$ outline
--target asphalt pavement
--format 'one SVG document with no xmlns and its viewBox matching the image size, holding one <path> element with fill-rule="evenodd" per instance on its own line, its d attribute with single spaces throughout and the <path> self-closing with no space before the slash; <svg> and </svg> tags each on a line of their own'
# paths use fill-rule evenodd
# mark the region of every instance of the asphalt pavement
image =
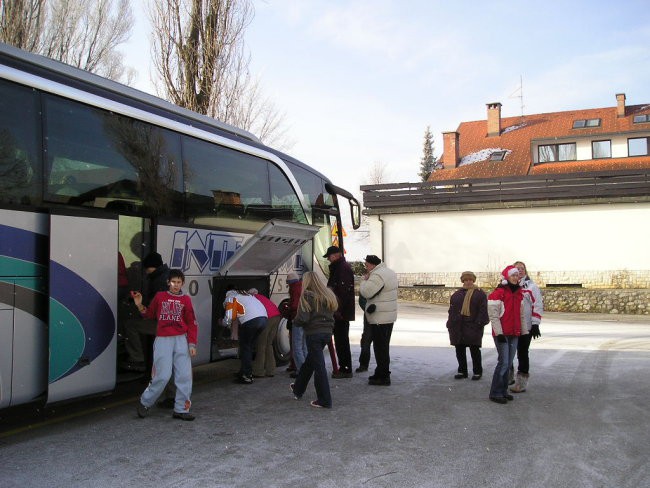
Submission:
<svg viewBox="0 0 650 488">
<path fill-rule="evenodd" d="M 650 487 L 650 434 L 647 422 L 650 402 L 650 317 L 567 314 L 547 314 L 541 324 L 542 337 L 531 345 L 531 375 L 528 390 L 504 406 L 487 400 L 496 354 L 487 326 L 483 344 L 484 377 L 479 381 L 455 380 L 456 360 L 445 329 L 446 307 L 401 302 L 391 347 L 392 386 L 368 386 L 366 372 L 349 379 L 330 380 L 334 405 L 331 410 L 311 408 L 308 401 L 316 397 L 311 384 L 302 400 L 293 400 L 285 367 L 278 367 L 275 377 L 256 380 L 253 385 L 234 385 L 231 377 L 239 361 L 228 360 L 196 368 L 193 398 L 194 423 L 171 419 L 170 411 L 155 408 L 146 419 L 136 418 L 136 393 L 79 409 L 62 406 L 60 414 L 28 424 L 4 425 L 0 438 L 0 487 L 28 487 L 336 487 Z M 361 324 L 351 326 L 353 357 L 356 361 Z"/>
</svg>

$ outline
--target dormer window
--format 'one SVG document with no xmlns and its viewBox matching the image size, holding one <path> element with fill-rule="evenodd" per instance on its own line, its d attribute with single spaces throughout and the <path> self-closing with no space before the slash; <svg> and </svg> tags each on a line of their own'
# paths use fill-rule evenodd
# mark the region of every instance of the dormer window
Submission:
<svg viewBox="0 0 650 488">
<path fill-rule="evenodd" d="M 563 144 L 540 145 L 538 148 L 538 162 L 540 163 L 564 161 L 571 161 L 576 160 L 576 143 L 565 143 Z"/>
<path fill-rule="evenodd" d="M 644 137 L 640 138 L 628 138 L 628 156 L 632 157 L 637 156 L 646 156 L 650 154 L 650 137 Z"/>
<path fill-rule="evenodd" d="M 600 141 L 592 141 L 592 155 L 593 159 L 611 158 L 611 140 L 604 140 Z"/>
<path fill-rule="evenodd" d="M 573 122 L 573 127 L 571 127 L 575 129 L 580 128 L 586 128 L 599 127 L 601 123 L 601 118 L 596 118 L 598 119 L 578 119 Z"/>
<path fill-rule="evenodd" d="M 489 161 L 503 161 L 506 155 L 506 151 L 496 151 L 491 153 Z"/>
<path fill-rule="evenodd" d="M 650 115 L 644 114 L 646 115 L 635 115 L 633 118 L 633 123 L 645 123 L 650 122 Z"/>
</svg>

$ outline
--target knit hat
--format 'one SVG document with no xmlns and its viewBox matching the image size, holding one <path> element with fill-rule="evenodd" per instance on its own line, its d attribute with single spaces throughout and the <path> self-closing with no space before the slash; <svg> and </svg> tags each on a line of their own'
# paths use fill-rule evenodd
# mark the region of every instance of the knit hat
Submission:
<svg viewBox="0 0 650 488">
<path fill-rule="evenodd" d="M 381 259 L 378 256 L 374 255 L 367 255 L 365 259 L 365 261 L 369 263 L 374 265 L 378 265 L 381 263 Z"/>
<path fill-rule="evenodd" d="M 163 265 L 163 261 L 161 255 L 156 252 L 150 252 L 142 261 L 143 268 L 157 268 Z"/>
<path fill-rule="evenodd" d="M 519 271 L 515 266 L 509 265 L 501 273 L 503 277 L 502 282 L 504 285 L 508 283 L 508 278 L 514 274 L 519 272 Z"/>
<path fill-rule="evenodd" d="M 469 271 L 464 271 L 461 275 L 460 279 L 462 283 L 463 282 L 467 279 L 472 279 L 470 280 L 476 281 L 477 277 L 476 276 L 473 272 Z"/>
<path fill-rule="evenodd" d="M 296 272 L 292 271 L 290 271 L 287 275 L 287 283 L 292 283 L 296 282 L 300 280 L 300 278 Z"/>
</svg>

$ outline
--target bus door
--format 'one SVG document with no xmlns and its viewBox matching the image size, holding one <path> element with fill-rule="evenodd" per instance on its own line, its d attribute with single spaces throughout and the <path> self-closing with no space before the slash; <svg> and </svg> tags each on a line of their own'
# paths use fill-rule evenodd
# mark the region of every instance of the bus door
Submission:
<svg viewBox="0 0 650 488">
<path fill-rule="evenodd" d="M 143 291 L 145 274 L 141 266 L 141 261 L 147 254 L 153 250 L 153 244 L 151 241 L 151 220 L 147 218 L 127 215 L 119 215 L 119 246 L 118 250 L 123 260 L 126 270 L 126 279 L 128 282 L 128 290 L 134 290 Z"/>
<path fill-rule="evenodd" d="M 357 230 L 360 226 L 360 205 L 357 199 L 352 194 L 345 190 L 328 182 L 325 185 L 326 190 L 332 195 L 337 196 L 337 201 L 342 198 L 348 201 L 349 205 L 349 213 L 353 230 Z M 343 224 L 341 216 L 341 209 L 336 207 L 336 218 L 337 222 L 336 229 L 336 244 L 343 249 L 344 248 L 343 239 Z"/>
<path fill-rule="evenodd" d="M 47 403 L 113 390 L 116 378 L 116 345 L 118 221 L 115 215 L 90 216 L 86 214 L 62 215 L 52 213 L 50 218 L 49 309 L 49 371 Z"/>
<path fill-rule="evenodd" d="M 48 355 L 47 308 L 47 215 L 29 212 L 0 210 L 0 408 L 31 402 L 44 398 L 47 388 L 47 359 Z"/>
<path fill-rule="evenodd" d="M 119 215 L 118 219 L 119 227 L 119 258 L 122 262 L 118 264 L 118 284 L 117 329 L 117 346 L 118 364 L 124 360 L 129 360 L 125 345 L 126 339 L 126 325 L 129 320 L 141 318 L 139 313 L 129 293 L 131 291 L 140 291 L 145 295 L 146 277 L 141 264 L 144 257 L 152 250 L 151 219 L 130 215 Z M 126 373 L 119 370 L 118 382 L 131 380 L 139 374 Z"/>
</svg>

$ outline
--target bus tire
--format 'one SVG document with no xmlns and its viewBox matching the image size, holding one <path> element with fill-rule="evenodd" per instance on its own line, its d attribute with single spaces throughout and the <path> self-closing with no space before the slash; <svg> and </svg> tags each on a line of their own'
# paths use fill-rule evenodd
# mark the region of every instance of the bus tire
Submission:
<svg viewBox="0 0 650 488">
<path fill-rule="evenodd" d="M 286 364 L 290 361 L 291 355 L 291 347 L 289 329 L 287 328 L 288 320 L 283 317 L 279 322 L 276 336 L 273 345 L 275 359 L 278 366 Z"/>
</svg>

